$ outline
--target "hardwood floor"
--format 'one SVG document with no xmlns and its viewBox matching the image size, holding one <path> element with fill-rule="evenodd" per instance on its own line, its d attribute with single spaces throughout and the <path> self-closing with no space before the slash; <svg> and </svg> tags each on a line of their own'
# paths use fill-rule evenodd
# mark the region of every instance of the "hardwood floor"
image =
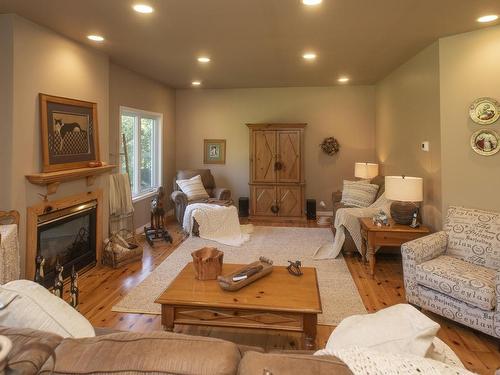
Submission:
<svg viewBox="0 0 500 375">
<path fill-rule="evenodd" d="M 117 269 L 97 266 L 80 277 L 80 311 L 97 327 L 105 327 L 121 330 L 147 332 L 161 329 L 160 317 L 155 315 L 118 313 L 111 311 L 112 306 L 143 280 L 169 255 L 184 238 L 179 226 L 171 220 L 168 225 L 174 241 L 173 245 L 158 243 L 151 249 L 144 241 L 145 253 L 142 263 L 136 262 Z M 367 264 L 363 263 L 358 255 L 346 255 L 345 259 L 367 310 L 373 312 L 395 304 L 405 302 L 401 258 L 399 254 L 377 254 L 376 276 L 372 278 Z M 424 312 L 442 326 L 438 336 L 454 350 L 468 369 L 475 372 L 491 375 L 500 365 L 500 341 L 428 312 Z M 176 332 L 218 337 L 246 345 L 260 346 L 268 350 L 278 348 L 300 348 L 301 339 L 297 335 L 273 332 L 180 326 L 176 328 Z M 317 347 L 324 347 L 334 326 L 318 325 Z M 315 221 L 301 224 L 259 222 L 254 224 L 263 225 L 317 227 Z"/>
</svg>

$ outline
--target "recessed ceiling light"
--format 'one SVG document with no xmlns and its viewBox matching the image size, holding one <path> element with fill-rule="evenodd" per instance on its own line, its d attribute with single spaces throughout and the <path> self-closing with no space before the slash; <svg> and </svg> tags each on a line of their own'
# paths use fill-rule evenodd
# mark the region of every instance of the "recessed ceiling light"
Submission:
<svg viewBox="0 0 500 375">
<path fill-rule="evenodd" d="M 486 16 L 482 16 L 477 19 L 477 22 L 484 23 L 486 23 L 494 21 L 498 19 L 498 15 L 484 15 Z"/>
<path fill-rule="evenodd" d="M 104 41 L 104 37 L 103 37 L 99 35 L 89 35 L 86 37 L 90 40 L 97 42 L 102 42 Z"/>
<path fill-rule="evenodd" d="M 137 12 L 141 13 L 146 14 L 152 13 L 154 10 L 151 6 L 144 4 L 135 4 L 134 6 L 133 4 L 133 9 Z"/>
<path fill-rule="evenodd" d="M 337 79 L 339 80 L 336 80 L 340 83 L 346 83 L 351 79 L 349 78 L 344 76 Z"/>
<path fill-rule="evenodd" d="M 197 80 L 193 81 L 192 82 L 192 86 L 199 86 L 201 85 L 201 81 Z"/>
<path fill-rule="evenodd" d="M 317 57 L 315 53 L 311 52 L 308 52 L 303 54 L 303 58 L 306 60 L 313 60 L 317 58 L 315 57 Z"/>
<path fill-rule="evenodd" d="M 203 63 L 208 63 L 212 60 L 208 57 L 204 56 L 201 56 L 197 58 L 198 62 Z"/>
<path fill-rule="evenodd" d="M 321 4 L 322 0 L 302 0 L 302 2 L 304 5 L 311 6 L 317 5 Z"/>
</svg>

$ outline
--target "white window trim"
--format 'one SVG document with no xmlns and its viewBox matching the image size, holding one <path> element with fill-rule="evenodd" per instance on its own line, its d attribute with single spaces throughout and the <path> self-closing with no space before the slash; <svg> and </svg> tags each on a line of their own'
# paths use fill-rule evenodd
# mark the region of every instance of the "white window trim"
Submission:
<svg viewBox="0 0 500 375">
<path fill-rule="evenodd" d="M 122 115 L 139 115 L 139 117 L 154 117 L 158 122 L 158 126 L 155 126 L 154 132 L 155 130 L 154 138 L 158 140 L 157 142 L 153 142 L 158 156 L 158 176 L 155 173 L 153 176 L 154 180 L 158 177 L 158 181 L 154 181 L 153 185 L 157 186 L 153 190 L 142 192 L 136 195 L 132 191 L 132 199 L 133 203 L 137 202 L 155 195 L 157 187 L 162 186 L 163 182 L 163 114 L 134 108 L 125 106 L 120 106 L 119 127 L 121 136 L 121 119 Z M 136 155 L 140 155 L 140 141 L 136 139 L 134 152 Z M 136 172 L 132 178 L 136 179 L 140 179 L 140 175 Z M 156 168 L 154 157 L 152 161 L 154 170 Z M 135 182 L 140 184 L 140 180 Z M 141 121 L 138 118 L 137 121 Z"/>
</svg>

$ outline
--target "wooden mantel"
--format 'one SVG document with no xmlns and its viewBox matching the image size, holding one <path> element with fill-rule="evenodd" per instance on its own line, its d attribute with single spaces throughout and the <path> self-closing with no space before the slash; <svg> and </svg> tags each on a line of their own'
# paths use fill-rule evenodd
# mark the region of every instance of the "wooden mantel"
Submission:
<svg viewBox="0 0 500 375">
<path fill-rule="evenodd" d="M 88 187 L 94 183 L 96 176 L 108 172 L 117 167 L 117 165 L 110 164 L 91 168 L 92 167 L 74 169 L 52 172 L 32 174 L 25 176 L 30 183 L 38 185 L 46 185 L 48 195 L 56 193 L 60 183 L 79 179 L 86 178 Z"/>
</svg>

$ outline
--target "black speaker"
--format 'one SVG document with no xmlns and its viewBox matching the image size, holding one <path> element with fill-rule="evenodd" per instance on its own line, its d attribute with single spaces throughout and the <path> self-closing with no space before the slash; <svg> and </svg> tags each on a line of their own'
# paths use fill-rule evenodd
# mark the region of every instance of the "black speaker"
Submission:
<svg viewBox="0 0 500 375">
<path fill-rule="evenodd" d="M 239 217 L 248 217 L 249 215 L 249 198 L 247 197 L 240 197 L 239 200 Z"/>
<path fill-rule="evenodd" d="M 307 219 L 310 220 L 316 220 L 316 200 L 314 199 L 307 199 L 306 202 L 306 209 Z"/>
</svg>

